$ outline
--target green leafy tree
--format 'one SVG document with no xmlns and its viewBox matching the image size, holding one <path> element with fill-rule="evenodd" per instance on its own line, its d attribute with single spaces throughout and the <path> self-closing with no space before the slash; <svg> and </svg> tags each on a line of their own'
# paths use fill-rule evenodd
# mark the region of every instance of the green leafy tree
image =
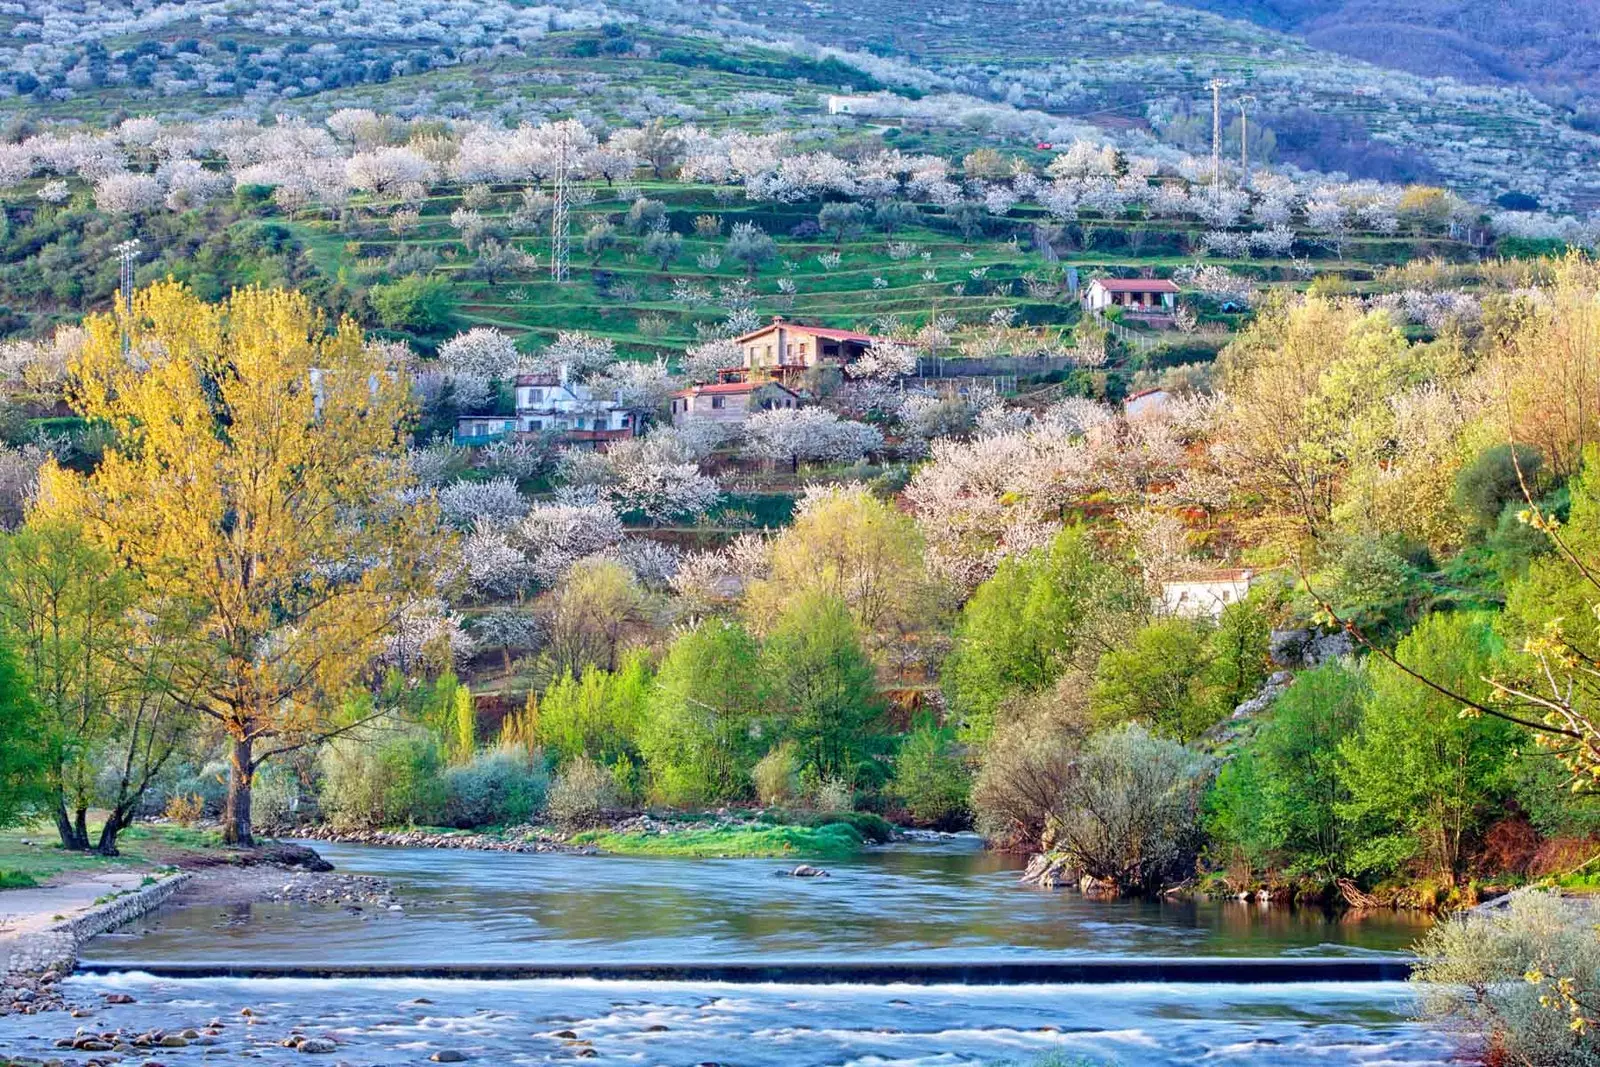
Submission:
<svg viewBox="0 0 1600 1067">
<path fill-rule="evenodd" d="M 1209 628 L 1194 620 L 1173 618 L 1155 621 L 1138 630 L 1126 646 L 1107 651 L 1100 657 L 1090 698 L 1091 710 L 1098 721 L 1110 725 L 1138 721 L 1159 735 L 1187 743 L 1217 721 L 1221 713 L 1217 691 L 1210 680 L 1213 664 Z"/>
<path fill-rule="evenodd" d="M 823 778 L 841 778 L 853 784 L 870 769 L 869 762 L 881 749 L 882 704 L 878 696 L 873 666 L 862 645 L 860 633 L 843 600 L 820 594 L 809 594 L 793 602 L 775 625 L 763 653 L 772 706 L 799 745 L 807 768 Z"/>
<path fill-rule="evenodd" d="M 1508 504 L 1525 502 L 1524 486 L 1537 496 L 1542 457 L 1538 450 L 1530 447 L 1501 444 L 1486 449 L 1456 474 L 1454 496 L 1456 506 L 1481 529 L 1487 530 L 1495 526 Z"/>
<path fill-rule="evenodd" d="M 8 643 L 0 642 L 0 827 L 13 825 L 49 799 L 49 793 L 44 773 L 43 729 L 39 710 L 33 702 L 15 653 Z"/>
<path fill-rule="evenodd" d="M 1212 657 L 1209 679 L 1221 710 L 1228 711 L 1254 696 L 1267 676 L 1270 667 L 1269 652 L 1271 640 L 1272 619 L 1279 606 L 1279 594 L 1265 585 L 1257 585 L 1244 600 L 1227 605 L 1223 610 L 1209 640 Z"/>
<path fill-rule="evenodd" d="M 894 763 L 894 775 L 890 790 L 916 822 L 927 827 L 950 828 L 963 824 L 969 816 L 970 775 L 957 747 L 954 730 L 939 727 L 931 718 L 925 718 L 902 741 Z"/>
<path fill-rule="evenodd" d="M 758 270 L 777 255 L 777 245 L 773 238 L 754 223 L 742 222 L 735 224 L 725 245 L 725 252 L 729 259 L 744 266 L 748 275 L 753 277 Z"/>
<path fill-rule="evenodd" d="M 1502 719 L 1463 712 L 1461 704 L 1414 677 L 1412 671 L 1449 690 L 1482 702 L 1501 647 L 1487 615 L 1475 613 L 1426 615 L 1396 649 L 1395 656 L 1405 670 L 1381 659 L 1372 666 L 1372 694 L 1363 707 L 1359 730 L 1340 745 L 1342 764 L 1339 777 L 1350 798 L 1335 807 L 1340 815 L 1355 824 L 1354 864 L 1361 870 L 1386 872 L 1414 860 L 1424 862 L 1451 881 L 1463 871 L 1466 841 L 1488 816 L 1498 810 L 1508 785 L 1507 762 L 1523 731 Z"/>
<path fill-rule="evenodd" d="M 683 247 L 683 239 L 681 235 L 665 229 L 652 230 L 646 237 L 643 244 L 643 254 L 659 263 L 659 270 L 666 271 L 672 262 L 681 255 Z"/>
<path fill-rule="evenodd" d="M 651 678 L 646 655 L 640 650 L 627 654 L 617 672 L 608 672 L 590 664 L 578 678 L 564 674 L 547 688 L 538 706 L 537 735 L 540 743 L 566 761 L 585 755 L 609 767 L 638 753 L 638 740 L 645 718 Z"/>
<path fill-rule="evenodd" d="M 455 307 L 448 283 L 443 278 L 413 274 L 393 282 L 373 286 L 369 293 L 369 299 L 380 323 L 388 329 L 406 330 L 425 335 L 438 335 L 448 332 L 454 320 Z"/>
<path fill-rule="evenodd" d="M 1087 533 L 1075 528 L 1060 533 L 1049 547 L 1003 561 L 994 576 L 980 585 L 965 607 L 957 628 L 955 646 L 944 667 L 943 684 L 949 704 L 969 740 L 982 741 L 993 731 L 997 707 L 1010 695 L 1041 690 L 1074 666 L 1090 664 L 1109 643 L 1109 636 L 1143 607 L 1143 597 L 1129 576 L 1098 559 Z"/>
<path fill-rule="evenodd" d="M 1359 667 L 1335 661 L 1299 675 L 1289 689 L 1279 697 L 1245 750 L 1221 770 L 1208 801 L 1208 831 L 1230 860 L 1257 868 L 1280 865 L 1317 872 L 1328 880 L 1344 873 L 1351 844 L 1349 827 L 1339 810 L 1351 800 L 1341 773 L 1340 744 L 1357 730 L 1369 691 L 1367 672 Z"/>
<path fill-rule="evenodd" d="M 833 202 L 824 205 L 819 212 L 818 222 L 821 229 L 832 236 L 836 246 L 842 243 L 846 238 L 855 236 L 861 231 L 866 219 L 866 210 L 862 205 L 851 202 Z"/>
<path fill-rule="evenodd" d="M 892 236 L 896 230 L 914 225 L 920 220 L 921 214 L 920 210 L 915 204 L 904 201 L 884 201 L 878 205 L 874 212 L 874 223 L 882 229 L 886 236 Z"/>
<path fill-rule="evenodd" d="M 737 800 L 748 794 L 750 768 L 764 747 L 761 714 L 764 702 L 760 650 L 754 638 L 739 624 L 712 618 L 678 636 L 663 661 L 648 700 L 647 715 L 640 732 L 639 745 L 655 796 L 668 803 L 691 804 Z"/>
</svg>

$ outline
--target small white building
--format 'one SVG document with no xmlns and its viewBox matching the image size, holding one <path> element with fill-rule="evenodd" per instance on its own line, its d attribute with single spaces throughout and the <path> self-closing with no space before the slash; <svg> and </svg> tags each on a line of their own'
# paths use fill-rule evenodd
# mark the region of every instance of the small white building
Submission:
<svg viewBox="0 0 1600 1067">
<path fill-rule="evenodd" d="M 827 113 L 831 115 L 843 115 L 866 114 L 872 113 L 873 106 L 877 101 L 875 97 L 870 95 L 829 94 L 826 99 Z"/>
<path fill-rule="evenodd" d="M 1114 307 L 1126 309 L 1127 314 L 1166 317 L 1175 313 L 1177 297 L 1181 290 L 1175 283 L 1166 279 L 1114 279 L 1098 278 L 1091 281 L 1085 290 L 1082 298 L 1084 307 L 1091 311 L 1103 311 Z"/>
<path fill-rule="evenodd" d="M 456 436 L 459 443 L 474 444 L 512 434 L 558 434 L 566 443 L 602 447 L 611 441 L 634 437 L 637 430 L 635 416 L 613 397 L 597 396 L 589 386 L 570 381 L 567 369 L 565 365 L 554 373 L 518 375 L 514 385 L 515 416 L 463 415 L 458 418 Z"/>
<path fill-rule="evenodd" d="M 1150 388 L 1128 395 L 1123 404 L 1124 416 L 1130 421 L 1136 421 L 1143 418 L 1159 416 L 1165 413 L 1171 401 L 1171 395 L 1167 390 L 1159 388 Z"/>
<path fill-rule="evenodd" d="M 1248 595 L 1254 572 L 1248 569 L 1215 569 L 1163 583 L 1159 601 L 1155 606 L 1157 614 L 1187 618 L 1217 618 L 1228 605 L 1241 601 Z"/>
</svg>

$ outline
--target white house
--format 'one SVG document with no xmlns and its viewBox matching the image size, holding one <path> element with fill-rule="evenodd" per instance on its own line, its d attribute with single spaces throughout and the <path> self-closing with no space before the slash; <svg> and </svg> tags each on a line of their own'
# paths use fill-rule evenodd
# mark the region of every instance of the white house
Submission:
<svg viewBox="0 0 1600 1067">
<path fill-rule="evenodd" d="M 1159 388 L 1149 388 L 1130 395 L 1123 401 L 1124 416 L 1130 421 L 1136 421 L 1143 418 L 1164 414 L 1170 404 L 1172 398 L 1167 390 Z"/>
<path fill-rule="evenodd" d="M 1125 308 L 1128 314 L 1154 316 L 1169 316 L 1175 313 L 1179 287 L 1168 279 L 1111 279 L 1097 278 L 1090 282 L 1082 297 L 1084 307 L 1091 311 L 1102 311 L 1114 307 Z"/>
<path fill-rule="evenodd" d="M 1217 569 L 1163 583 L 1159 601 L 1155 606 L 1158 614 L 1190 618 L 1217 618 L 1228 605 L 1241 601 L 1248 595 L 1254 572 L 1248 569 Z"/>
<path fill-rule="evenodd" d="M 870 95 L 829 94 L 827 98 L 827 114 L 832 115 L 870 114 L 873 110 L 873 106 L 877 101 L 875 97 Z"/>
<path fill-rule="evenodd" d="M 509 434 L 558 434 L 566 443 L 602 447 L 611 441 L 633 437 L 637 431 L 635 415 L 611 397 L 597 396 L 589 386 L 570 381 L 567 368 L 564 364 L 556 373 L 518 375 L 514 385 L 515 416 L 462 415 L 458 418 L 456 434 L 458 441 L 467 444 L 478 443 Z"/>
</svg>

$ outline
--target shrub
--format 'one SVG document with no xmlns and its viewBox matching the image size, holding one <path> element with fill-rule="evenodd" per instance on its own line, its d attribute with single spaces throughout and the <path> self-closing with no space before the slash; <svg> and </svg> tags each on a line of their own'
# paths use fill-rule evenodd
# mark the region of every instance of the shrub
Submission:
<svg viewBox="0 0 1600 1067">
<path fill-rule="evenodd" d="M 408 329 L 425 334 L 438 334 L 447 330 L 453 320 L 455 309 L 448 282 L 438 277 L 414 274 L 390 283 L 373 286 L 369 293 L 369 299 L 381 323 L 389 329 Z"/>
<path fill-rule="evenodd" d="M 812 806 L 817 812 L 834 813 L 850 812 L 854 807 L 854 787 L 843 777 L 828 777 L 819 781 L 812 792 L 811 801 Z"/>
<path fill-rule="evenodd" d="M 891 791 L 918 825 L 950 828 L 960 825 L 967 820 L 971 781 L 965 766 L 955 749 L 953 733 L 926 721 L 903 740 L 896 762 Z"/>
<path fill-rule="evenodd" d="M 1068 770 L 1059 805 L 1059 846 L 1087 875 L 1125 890 L 1157 891 L 1165 881 L 1191 874 L 1201 841 L 1200 818 L 1201 801 L 1211 776 L 1212 760 L 1175 742 L 1153 737 L 1140 725 L 1128 724 L 1093 736 Z"/>
<path fill-rule="evenodd" d="M 1411 976 L 1420 985 L 1422 1013 L 1427 1018 L 1471 1040 L 1475 1047 L 1493 1052 L 1492 1061 L 1540 1067 L 1580 1067 L 1600 1064 L 1600 1033 L 1595 1016 L 1596 995 L 1600 992 L 1600 943 L 1587 905 L 1543 892 L 1527 892 L 1514 897 L 1503 910 L 1493 915 L 1472 914 L 1442 922 L 1430 929 L 1417 948 L 1422 960 Z"/>
<path fill-rule="evenodd" d="M 972 803 L 979 830 L 994 843 L 1003 848 L 1035 852 L 1044 846 L 1076 751 L 1073 735 L 1042 718 L 1009 723 L 997 730 L 986 750 L 972 790 Z"/>
<path fill-rule="evenodd" d="M 167 818 L 185 827 L 193 826 L 202 817 L 204 810 L 204 802 L 199 794 L 174 795 L 168 802 L 165 812 Z"/>
<path fill-rule="evenodd" d="M 752 777 L 760 803 L 765 806 L 784 806 L 794 804 L 802 794 L 800 778 L 800 759 L 798 749 L 793 740 L 786 740 L 769 751 L 753 768 Z"/>
<path fill-rule="evenodd" d="M 529 822 L 543 809 L 550 784 L 542 753 L 516 745 L 504 745 L 477 753 L 470 762 L 450 768 L 444 779 L 446 821 L 453 826 L 465 828 L 489 825 L 514 825 Z"/>
<path fill-rule="evenodd" d="M 1536 492 L 1542 457 L 1538 450 L 1532 447 L 1501 444 L 1486 449 L 1456 474 L 1453 498 L 1457 507 L 1464 515 L 1485 530 L 1494 527 L 1509 504 L 1527 505 L 1523 485 Z"/>
<path fill-rule="evenodd" d="M 444 794 L 439 753 L 433 738 L 421 730 L 404 730 L 369 743 L 349 737 L 337 739 L 323 750 L 320 762 L 322 772 L 321 805 L 330 822 L 339 827 L 364 828 L 435 823 L 443 807 Z"/>
<path fill-rule="evenodd" d="M 300 801 L 300 780 L 292 767 L 270 764 L 255 774 L 251 798 L 252 817 L 256 825 L 264 827 L 280 827 L 293 825 Z"/>
<path fill-rule="evenodd" d="M 227 765 L 221 761 L 211 761 L 196 769 L 191 767 L 177 775 L 168 792 L 169 799 L 180 797 L 198 797 L 200 802 L 200 817 L 222 813 L 226 797 Z"/>
<path fill-rule="evenodd" d="M 615 785 L 611 773 L 586 756 L 580 756 L 565 765 L 548 791 L 547 816 L 562 829 L 583 829 L 599 824 L 607 812 L 616 808 Z"/>
</svg>

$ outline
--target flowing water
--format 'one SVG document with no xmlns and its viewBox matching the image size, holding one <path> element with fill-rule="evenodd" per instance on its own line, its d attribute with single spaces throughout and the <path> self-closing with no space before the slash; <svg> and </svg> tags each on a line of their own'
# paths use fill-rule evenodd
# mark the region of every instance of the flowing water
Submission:
<svg viewBox="0 0 1600 1067">
<path fill-rule="evenodd" d="M 1451 1051 L 1440 1036 L 1409 1020 L 1412 1001 L 1404 983 L 1010 985 L 1006 986 L 787 985 L 584 980 L 448 981 L 413 979 L 169 979 L 129 973 L 71 979 L 68 990 L 81 1001 L 123 991 L 136 1002 L 102 1008 L 92 1018 L 0 1017 L 0 1051 L 46 1059 L 75 1025 L 135 1032 L 223 1024 L 205 1043 L 158 1051 L 160 1064 L 274 1063 L 421 1064 L 448 1048 L 486 1065 L 586 1060 L 610 1064 L 773 1067 L 1072 1063 L 1137 1065 L 1444 1064 Z M 1087 902 L 1074 893 L 1021 887 L 1015 862 L 959 841 L 936 845 L 899 845 L 829 865 L 829 879 L 779 878 L 779 861 L 649 859 L 318 846 L 341 870 L 387 875 L 407 905 L 401 914 L 332 906 L 168 907 L 123 932 L 91 941 L 84 954 L 93 960 L 328 963 L 679 962 L 725 960 L 1025 960 L 1098 956 L 1321 956 L 1399 952 L 1416 938 L 1421 924 L 1391 914 L 1344 922 L 1314 911 L 1225 903 Z M 337 1040 L 337 1056 L 309 1057 L 279 1043 L 293 1032 Z"/>
<path fill-rule="evenodd" d="M 1087 901 L 1077 893 L 1019 886 L 1019 860 L 982 851 L 973 837 L 937 845 L 898 845 L 827 865 L 830 878 L 781 878 L 782 861 L 522 854 L 318 845 L 320 851 L 341 871 L 386 875 L 409 906 L 402 917 L 369 910 L 276 906 L 167 909 L 124 933 L 94 941 L 84 955 L 97 960 L 230 961 L 241 957 L 287 962 L 671 962 L 744 959 L 1027 959 L 1076 955 L 1211 956 L 1338 955 L 1403 952 L 1424 928 L 1416 918 L 1389 912 L 1343 920 L 1320 911 L 1236 902 Z"/>
</svg>

